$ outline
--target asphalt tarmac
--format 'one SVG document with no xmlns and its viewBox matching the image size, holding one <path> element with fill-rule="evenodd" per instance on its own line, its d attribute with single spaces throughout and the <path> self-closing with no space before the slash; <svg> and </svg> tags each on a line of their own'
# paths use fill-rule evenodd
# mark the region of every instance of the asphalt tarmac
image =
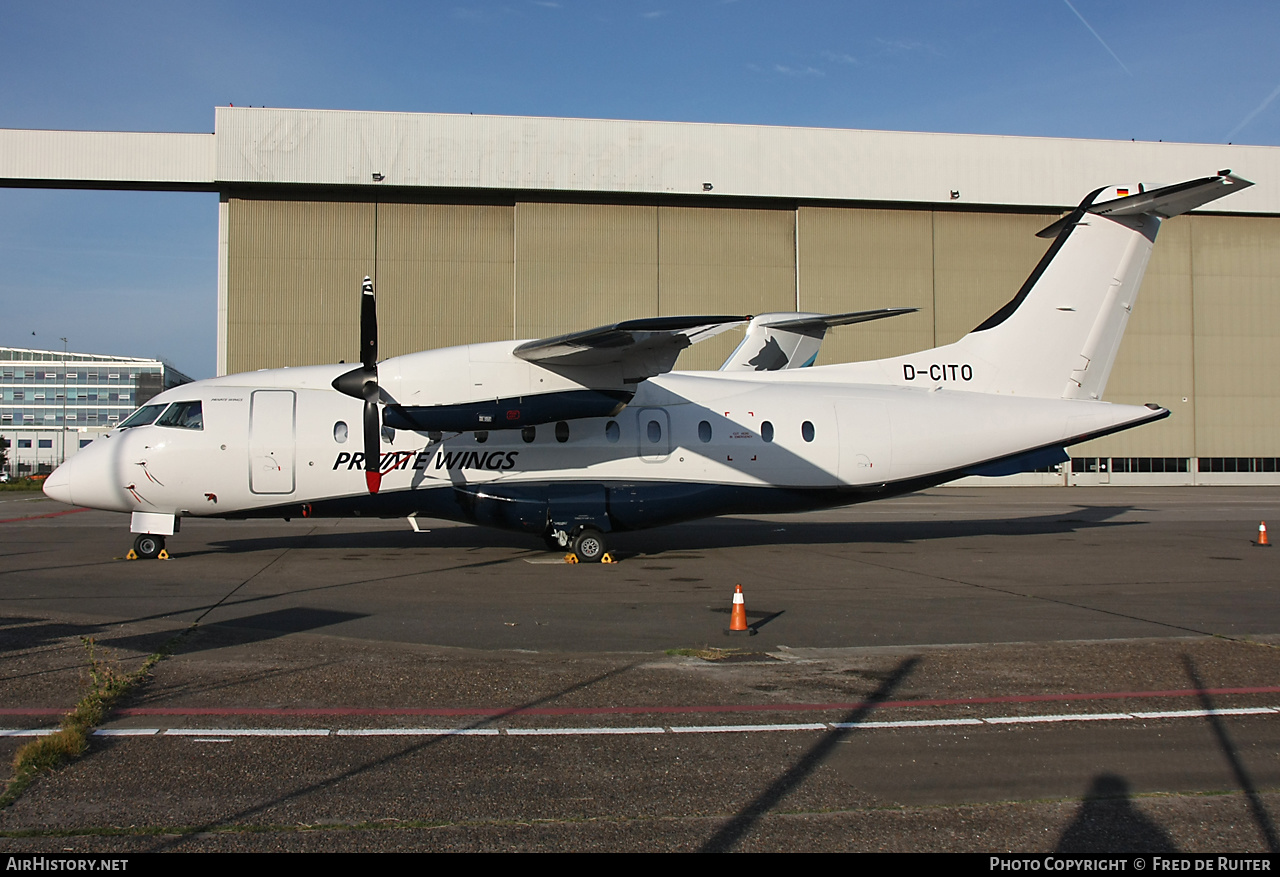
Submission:
<svg viewBox="0 0 1280 877">
<path fill-rule="evenodd" d="M 1280 586 L 1275 550 L 1253 547 L 1259 520 L 1280 519 L 1280 488 L 1105 488 L 943 489 L 850 509 L 766 519 L 734 518 L 615 536 L 618 565 L 569 565 L 526 537 L 431 521 L 417 534 L 403 521 L 184 522 L 166 561 L 126 561 L 128 520 L 15 493 L 0 493 L 0 727 L 14 733 L 51 728 L 85 691 L 91 637 L 96 658 L 125 671 L 167 642 L 173 650 L 73 765 L 41 778 L 0 815 L 0 836 L 9 852 L 196 850 L 651 850 L 1280 851 Z M 726 635 L 733 585 L 742 584 L 754 636 Z M 0 736 L 2 771 L 27 736 Z"/>
</svg>

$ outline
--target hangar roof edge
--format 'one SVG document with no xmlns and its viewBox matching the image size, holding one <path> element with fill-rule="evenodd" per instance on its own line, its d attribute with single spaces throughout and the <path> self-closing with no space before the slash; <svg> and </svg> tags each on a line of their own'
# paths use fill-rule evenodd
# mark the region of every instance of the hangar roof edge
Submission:
<svg viewBox="0 0 1280 877">
<path fill-rule="evenodd" d="M 683 122 L 265 108 L 217 107 L 215 134 L 0 130 L 0 185 L 211 190 L 241 185 L 436 188 L 696 197 L 700 195 L 808 200 L 1008 207 L 1073 206 L 1086 191 L 1108 184 L 1170 183 L 1227 168 L 1258 183 L 1214 211 L 1280 215 L 1280 147 L 1122 141 Z"/>
</svg>

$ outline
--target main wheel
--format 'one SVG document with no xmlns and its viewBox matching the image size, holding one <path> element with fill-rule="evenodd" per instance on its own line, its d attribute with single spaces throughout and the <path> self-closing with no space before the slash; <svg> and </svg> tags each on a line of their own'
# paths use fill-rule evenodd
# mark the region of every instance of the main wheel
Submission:
<svg viewBox="0 0 1280 877">
<path fill-rule="evenodd" d="M 604 534 L 600 531 L 593 528 L 584 528 L 573 538 L 572 549 L 580 563 L 599 563 L 607 550 Z"/>
<path fill-rule="evenodd" d="M 156 559 L 165 548 L 165 539 L 163 535 L 141 534 L 135 539 L 134 550 L 140 559 Z"/>
</svg>

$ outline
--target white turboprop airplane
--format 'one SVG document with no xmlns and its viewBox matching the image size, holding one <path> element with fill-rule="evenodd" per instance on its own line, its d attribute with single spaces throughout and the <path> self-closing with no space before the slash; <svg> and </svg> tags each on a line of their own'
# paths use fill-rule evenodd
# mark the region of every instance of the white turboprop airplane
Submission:
<svg viewBox="0 0 1280 877">
<path fill-rule="evenodd" d="M 1117 405 L 1100 401 L 1161 222 L 1252 184 L 1225 172 L 1163 188 L 1102 188 L 1088 195 L 1077 208 L 1039 233 L 1053 243 L 1014 298 L 957 343 L 880 360 L 808 368 L 828 327 L 907 312 L 900 308 L 841 315 L 770 314 L 753 319 L 745 340 L 718 372 L 670 372 L 681 349 L 749 318 L 728 316 L 640 319 L 548 339 L 474 344 L 377 360 L 373 285 L 366 277 L 362 295 L 360 368 L 342 364 L 267 370 L 198 381 L 163 392 L 61 466 L 46 481 L 44 491 L 59 502 L 131 513 L 137 555 L 157 557 L 184 517 L 427 516 L 504 528 L 539 536 L 589 562 L 603 558 L 608 533 L 725 514 L 798 511 L 873 500 L 933 486 L 970 474 L 1001 475 L 1065 461 L 1064 447 L 1169 416 L 1163 407 Z"/>
</svg>

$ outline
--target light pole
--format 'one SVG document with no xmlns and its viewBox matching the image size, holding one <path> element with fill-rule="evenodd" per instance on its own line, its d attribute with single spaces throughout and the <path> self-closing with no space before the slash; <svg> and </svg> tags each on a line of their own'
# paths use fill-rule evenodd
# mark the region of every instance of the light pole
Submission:
<svg viewBox="0 0 1280 877">
<path fill-rule="evenodd" d="M 60 429 L 61 440 L 60 445 L 60 458 L 59 465 L 65 462 L 66 458 L 65 450 L 67 425 L 66 418 L 67 390 L 67 370 L 68 340 L 65 336 L 59 339 L 64 343 L 64 357 L 62 363 L 62 409 Z"/>
</svg>

